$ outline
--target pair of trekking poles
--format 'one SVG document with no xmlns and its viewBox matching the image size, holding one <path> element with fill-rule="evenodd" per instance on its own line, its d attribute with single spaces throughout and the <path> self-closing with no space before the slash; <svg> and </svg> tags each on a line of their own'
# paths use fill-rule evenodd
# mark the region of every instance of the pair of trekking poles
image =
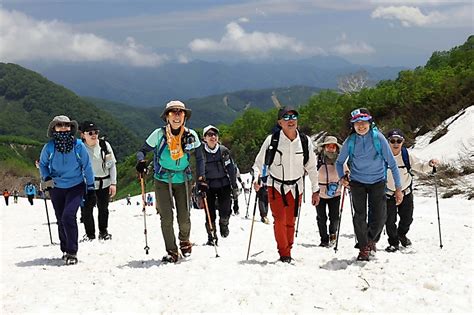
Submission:
<svg viewBox="0 0 474 315">
<path fill-rule="evenodd" d="M 438 188 L 438 182 L 437 184 L 438 179 L 436 175 L 437 169 L 436 171 L 436 167 L 433 166 L 432 174 L 434 178 L 435 196 L 436 200 L 437 212 L 438 225 L 439 237 L 439 245 L 441 250 L 443 248 L 441 230 L 440 215 L 439 211 Z M 343 188 L 340 210 L 339 211 L 339 220 L 337 230 L 336 243 L 334 249 L 335 253 L 337 253 L 338 247 L 339 235 L 341 222 L 342 220 L 342 214 L 344 202 L 344 198 L 346 194 L 346 187 Z M 352 195 L 350 189 L 347 189 L 350 198 L 350 202 L 352 217 L 354 216 L 354 212 L 352 200 Z M 357 244 L 357 240 L 355 240 L 356 242 Z"/>
</svg>

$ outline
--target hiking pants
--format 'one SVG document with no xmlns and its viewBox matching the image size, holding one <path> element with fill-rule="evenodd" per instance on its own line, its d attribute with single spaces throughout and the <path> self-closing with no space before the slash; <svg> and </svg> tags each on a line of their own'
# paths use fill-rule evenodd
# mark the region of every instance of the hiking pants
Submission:
<svg viewBox="0 0 474 315">
<path fill-rule="evenodd" d="M 95 238 L 95 224 L 93 214 L 93 210 L 96 204 L 97 205 L 98 211 L 98 223 L 99 231 L 104 233 L 107 232 L 109 212 L 108 208 L 109 200 L 109 187 L 108 187 L 97 190 L 95 190 L 96 194 L 96 198 L 91 200 L 87 199 L 84 205 L 81 209 L 81 215 L 84 226 L 86 233 L 89 238 Z"/>
<path fill-rule="evenodd" d="M 397 246 L 399 245 L 399 236 L 404 236 L 408 233 L 410 226 L 413 221 L 413 195 L 414 194 L 410 193 L 405 195 L 401 204 L 396 207 L 395 197 L 393 196 L 387 199 L 387 212 L 386 229 L 388 237 L 388 241 L 390 245 Z M 396 224 L 397 220 L 397 213 L 400 218 L 398 229 Z"/>
<path fill-rule="evenodd" d="M 29 195 L 31 194 L 27 195 L 28 200 L 30 203 L 30 205 L 33 205 L 34 195 L 34 194 Z"/>
<path fill-rule="evenodd" d="M 4 196 L 6 206 L 10 205 L 9 204 L 9 196 Z"/>
<path fill-rule="evenodd" d="M 369 240 L 373 241 L 377 241 L 385 223 L 387 214 L 385 188 L 385 181 L 381 181 L 373 184 L 365 184 L 351 180 L 350 186 L 352 197 L 352 201 L 354 209 L 353 223 L 355 232 L 360 249 L 366 246 Z M 369 223 L 367 223 L 368 204 L 369 202 L 371 210 L 371 219 Z"/>
<path fill-rule="evenodd" d="M 173 201 L 170 196 L 169 185 L 167 182 L 160 181 L 155 179 L 155 184 L 156 208 L 160 215 L 161 223 L 161 228 L 166 250 L 175 252 L 178 250 L 173 224 L 174 217 L 173 206 Z M 185 183 L 180 183 L 178 184 L 172 184 L 172 194 L 176 208 L 177 218 L 179 230 L 178 239 L 181 241 L 189 241 L 191 227 L 190 214 L 187 204 L 190 199 L 190 195 L 186 196 L 186 188 Z M 191 192 L 189 188 L 189 193 Z"/>
<path fill-rule="evenodd" d="M 219 224 L 227 226 L 229 222 L 229 220 L 231 213 L 231 200 L 232 202 L 231 193 L 231 189 L 230 184 L 226 186 L 217 188 L 209 188 L 207 193 L 206 193 L 209 212 L 212 224 L 215 226 L 216 214 L 217 207 L 216 206 L 216 200 L 219 208 Z M 206 227 L 209 224 L 207 214 L 206 216 Z"/>
<path fill-rule="evenodd" d="M 78 250 L 78 229 L 76 215 L 85 192 L 85 183 L 80 184 L 69 188 L 51 188 L 50 193 L 51 201 L 54 208 L 58 226 L 58 231 L 61 251 L 71 254 L 76 254 Z"/>
<path fill-rule="evenodd" d="M 262 188 L 257 192 L 258 196 L 258 206 L 261 218 L 263 218 L 268 216 L 268 193 L 267 189 L 264 189 Z"/>
<path fill-rule="evenodd" d="M 336 234 L 339 220 L 339 208 L 341 196 L 330 198 L 320 198 L 320 202 L 316 207 L 317 217 L 317 221 L 321 242 L 329 243 L 329 238 L 327 226 L 327 220 L 328 218 L 326 210 L 326 204 L 329 211 L 329 222 L 330 220 L 329 229 L 329 234 Z"/>
<path fill-rule="evenodd" d="M 294 216 L 295 208 L 295 200 L 290 190 L 286 195 L 286 199 L 289 206 L 285 206 L 280 192 L 272 187 L 268 187 L 268 193 L 270 205 L 274 222 L 274 232 L 278 250 L 280 257 L 287 256 L 291 256 L 291 251 L 294 241 L 295 225 L 296 217 Z M 299 201 L 301 202 L 302 193 L 299 196 Z M 275 198 L 272 197 L 274 193 Z"/>
</svg>

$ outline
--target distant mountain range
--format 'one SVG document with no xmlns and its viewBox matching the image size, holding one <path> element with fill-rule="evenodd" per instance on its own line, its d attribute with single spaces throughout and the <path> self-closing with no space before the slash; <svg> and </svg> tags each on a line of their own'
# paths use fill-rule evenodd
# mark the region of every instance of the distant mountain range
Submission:
<svg viewBox="0 0 474 315">
<path fill-rule="evenodd" d="M 365 66 L 352 64 L 342 58 L 331 56 L 324 56 L 295 61 L 277 61 L 266 63 L 241 62 L 232 64 L 217 62 L 194 61 L 186 64 L 174 63 L 165 64 L 156 68 L 149 68 L 133 67 L 122 65 L 98 63 L 56 64 L 29 64 L 25 66 L 42 74 L 50 80 L 62 85 L 79 95 L 110 100 L 136 106 L 145 107 L 162 106 L 168 101 L 174 99 L 182 100 L 203 97 L 242 90 L 272 89 L 282 87 L 301 85 L 322 88 L 337 88 L 337 80 L 339 76 L 363 70 L 368 71 L 370 81 L 374 84 L 381 80 L 394 79 L 403 67 L 381 67 Z"/>
</svg>

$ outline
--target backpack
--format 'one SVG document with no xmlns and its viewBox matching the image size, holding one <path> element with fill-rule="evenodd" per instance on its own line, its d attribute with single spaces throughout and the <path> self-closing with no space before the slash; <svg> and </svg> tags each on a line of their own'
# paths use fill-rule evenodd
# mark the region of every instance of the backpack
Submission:
<svg viewBox="0 0 474 315">
<path fill-rule="evenodd" d="M 108 151 L 107 144 L 105 138 L 105 136 L 99 138 L 99 145 L 101 149 L 102 167 L 105 172 L 106 161 L 106 157 L 110 152 Z"/>
<path fill-rule="evenodd" d="M 412 172 L 411 171 L 411 166 L 409 157 L 409 153 L 406 147 L 402 146 L 401 150 L 402 158 L 404 165 L 404 166 L 407 170 L 408 173 L 413 176 Z M 402 168 L 404 167 L 400 167 L 398 168 Z"/>
<path fill-rule="evenodd" d="M 49 141 L 46 145 L 46 152 L 48 152 L 49 153 L 48 158 L 48 167 L 51 171 L 52 158 L 53 159 L 56 149 L 55 151 L 54 141 Z M 83 167 L 82 160 L 82 159 L 78 152 L 80 149 L 82 142 L 83 141 L 79 139 L 75 139 L 74 142 L 73 150 L 77 160 L 82 170 Z"/>
<path fill-rule="evenodd" d="M 273 163 L 275 155 L 277 151 L 281 153 L 282 152 L 278 150 L 278 146 L 280 134 L 280 129 L 272 134 L 271 141 L 271 142 L 265 153 L 265 166 L 268 167 Z M 309 159 L 309 145 L 307 136 L 303 133 L 299 131 L 299 137 L 302 144 L 303 150 L 303 163 L 305 167 Z"/>
<path fill-rule="evenodd" d="M 375 154 L 374 160 L 378 157 L 380 157 L 385 163 L 385 168 L 387 168 L 387 163 L 384 158 L 383 156 L 381 144 L 379 139 L 378 136 L 379 131 L 375 124 L 372 124 L 372 125 L 369 132 L 373 133 L 372 134 L 373 142 L 376 152 L 376 156 Z M 350 167 L 352 163 L 354 147 L 355 143 L 356 133 L 353 133 L 349 136 L 348 141 L 348 165 L 350 169 Z"/>
</svg>

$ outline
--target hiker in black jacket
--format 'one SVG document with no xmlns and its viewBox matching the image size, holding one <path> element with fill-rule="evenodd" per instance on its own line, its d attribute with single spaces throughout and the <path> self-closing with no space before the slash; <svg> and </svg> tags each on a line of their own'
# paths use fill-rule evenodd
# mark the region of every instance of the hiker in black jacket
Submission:
<svg viewBox="0 0 474 315">
<path fill-rule="evenodd" d="M 213 245 L 213 239 L 217 245 L 216 223 L 215 225 L 216 215 L 216 200 L 219 206 L 219 228 L 221 236 L 225 238 L 229 235 L 229 220 L 231 213 L 231 203 L 232 199 L 237 199 L 239 192 L 236 181 L 235 167 L 230 155 L 230 151 L 225 147 L 219 143 L 219 129 L 211 125 L 207 125 L 203 130 L 204 140 L 205 180 L 208 186 L 207 197 L 207 201 L 211 219 L 212 229 L 215 235 L 213 235 L 206 215 L 206 229 L 208 233 L 208 240 L 207 245 Z"/>
</svg>

